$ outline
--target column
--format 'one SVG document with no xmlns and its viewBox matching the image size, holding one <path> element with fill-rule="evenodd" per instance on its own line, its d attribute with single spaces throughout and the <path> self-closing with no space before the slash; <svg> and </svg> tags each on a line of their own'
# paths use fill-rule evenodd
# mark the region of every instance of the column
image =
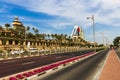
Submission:
<svg viewBox="0 0 120 80">
<path fill-rule="evenodd" d="M 0 45 L 2 45 L 2 40 L 0 40 Z"/>
<path fill-rule="evenodd" d="M 14 42 L 13 40 L 12 45 L 15 45 L 15 41 Z"/>
</svg>

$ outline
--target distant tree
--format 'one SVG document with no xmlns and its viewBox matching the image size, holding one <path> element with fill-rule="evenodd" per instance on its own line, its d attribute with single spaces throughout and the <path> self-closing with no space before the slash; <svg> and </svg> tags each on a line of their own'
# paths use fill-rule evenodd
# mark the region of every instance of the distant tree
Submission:
<svg viewBox="0 0 120 80">
<path fill-rule="evenodd" d="M 120 45 L 120 37 L 116 37 L 113 42 L 114 46 L 119 47 Z"/>
<path fill-rule="evenodd" d="M 51 34 L 52 39 L 54 39 L 54 34 Z"/>
<path fill-rule="evenodd" d="M 29 32 L 30 28 L 29 26 L 25 27 L 24 28 L 24 32 L 27 34 Z"/>
<path fill-rule="evenodd" d="M 50 34 L 47 34 L 48 39 L 50 39 Z"/>
<path fill-rule="evenodd" d="M 35 34 L 39 34 L 39 30 L 37 29 L 35 29 L 34 32 Z"/>
<path fill-rule="evenodd" d="M 3 29 L 1 25 L 0 26 L 1 35 L 0 33 L 1 36 Z"/>
<path fill-rule="evenodd" d="M 7 29 L 12 26 L 8 23 L 6 23 L 5 26 Z"/>
<path fill-rule="evenodd" d="M 30 31 L 27 35 L 28 38 L 30 39 L 34 39 L 35 37 Z"/>
<path fill-rule="evenodd" d="M 32 29 L 35 30 L 34 26 Z"/>
<path fill-rule="evenodd" d="M 35 34 L 35 28 L 33 27 L 32 29 Z"/>
<path fill-rule="evenodd" d="M 0 26 L 0 30 L 2 30 L 3 29 L 1 25 Z"/>
<path fill-rule="evenodd" d="M 66 40 L 68 36 L 67 34 L 64 35 L 65 37 Z"/>
<path fill-rule="evenodd" d="M 26 29 L 28 32 L 30 29 L 30 27 L 28 25 Z"/>
</svg>

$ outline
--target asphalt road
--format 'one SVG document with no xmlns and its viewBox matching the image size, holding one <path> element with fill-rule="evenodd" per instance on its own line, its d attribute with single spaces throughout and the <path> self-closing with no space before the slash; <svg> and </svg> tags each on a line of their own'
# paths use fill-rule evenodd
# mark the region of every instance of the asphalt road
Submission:
<svg viewBox="0 0 120 80">
<path fill-rule="evenodd" d="M 100 54 L 95 55 L 91 57 L 77 63 L 73 65 L 58 71 L 54 73 L 50 74 L 46 76 L 44 76 L 38 79 L 39 80 L 98 80 L 98 78 L 102 69 L 104 63 L 106 59 L 107 53 L 108 55 L 108 50 L 104 50 L 106 51 L 100 53 Z"/>
<path fill-rule="evenodd" d="M 120 50 L 116 49 L 118 50 L 115 50 L 120 60 Z"/>
<path fill-rule="evenodd" d="M 24 58 L 9 60 L 4 60 L 0 61 L 0 78 L 3 77 L 13 74 L 20 72 L 21 72 L 31 69 L 39 67 L 45 65 L 56 62 L 62 60 L 70 58 L 76 56 L 81 55 L 92 51 L 94 50 L 82 50 L 84 51 L 75 52 L 65 53 L 50 55 L 38 56 L 34 57 Z"/>
</svg>

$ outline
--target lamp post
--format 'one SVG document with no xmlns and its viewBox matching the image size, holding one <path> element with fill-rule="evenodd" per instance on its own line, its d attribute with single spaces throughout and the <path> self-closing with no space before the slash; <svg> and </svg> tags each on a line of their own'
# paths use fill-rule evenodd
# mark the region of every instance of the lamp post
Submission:
<svg viewBox="0 0 120 80">
<path fill-rule="evenodd" d="M 94 50 L 96 53 L 96 49 L 95 38 L 95 33 L 94 20 L 94 15 L 90 16 L 92 17 L 87 17 L 87 19 L 92 19 L 93 23 L 93 34 L 94 46 Z"/>
<path fill-rule="evenodd" d="M 103 47 L 104 45 L 104 32 L 101 32 L 103 41 Z"/>
</svg>

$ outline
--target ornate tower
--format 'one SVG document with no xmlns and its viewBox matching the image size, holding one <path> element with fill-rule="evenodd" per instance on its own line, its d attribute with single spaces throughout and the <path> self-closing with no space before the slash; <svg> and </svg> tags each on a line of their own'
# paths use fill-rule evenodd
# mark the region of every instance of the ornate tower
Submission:
<svg viewBox="0 0 120 80">
<path fill-rule="evenodd" d="M 18 17 L 15 17 L 13 23 L 12 24 L 14 29 L 23 28 L 25 27 L 23 25 L 22 22 L 19 21 Z"/>
</svg>

